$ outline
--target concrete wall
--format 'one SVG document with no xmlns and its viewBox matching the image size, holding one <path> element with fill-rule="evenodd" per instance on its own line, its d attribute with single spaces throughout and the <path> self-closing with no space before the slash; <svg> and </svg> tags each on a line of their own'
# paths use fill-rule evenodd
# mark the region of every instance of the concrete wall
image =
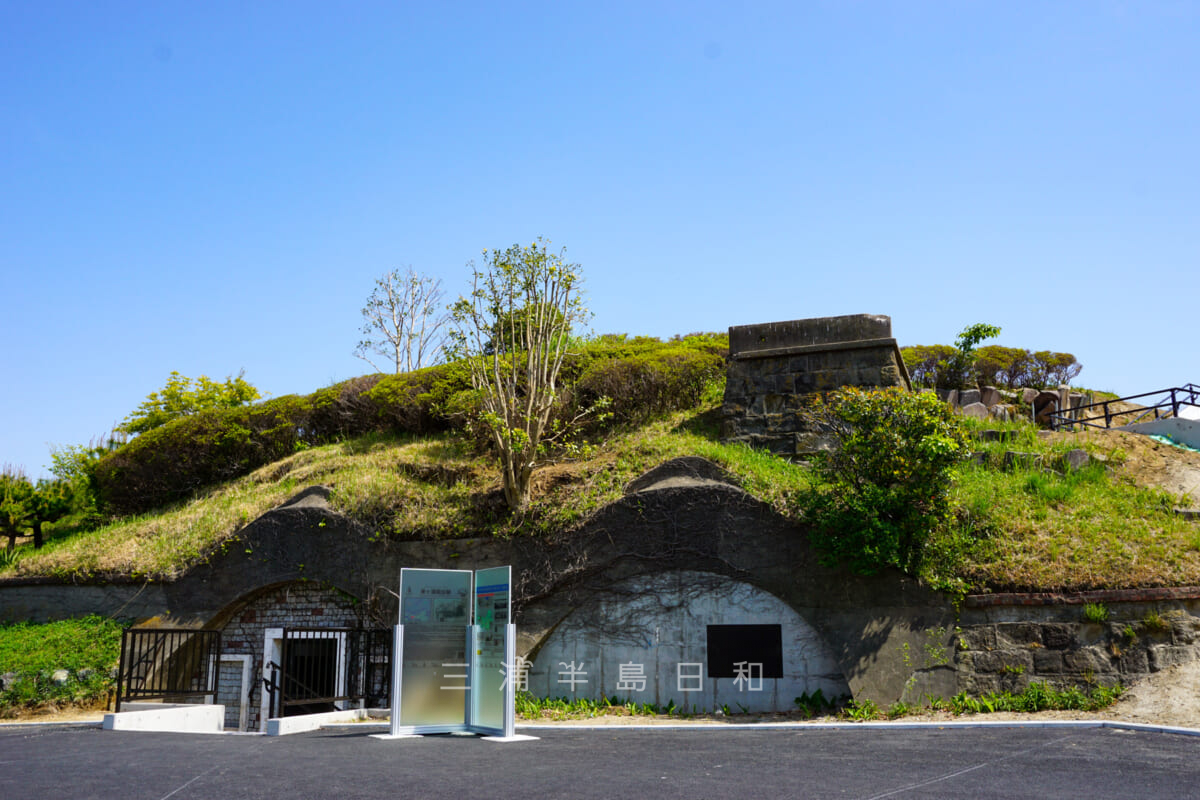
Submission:
<svg viewBox="0 0 1200 800">
<path fill-rule="evenodd" d="M 621 600 L 628 581 L 646 581 L 670 572 L 688 571 L 717 575 L 752 586 L 777 599 L 814 629 L 827 646 L 852 694 L 889 702 L 900 698 L 910 674 L 902 659 L 905 645 L 920 650 L 929 628 L 954 626 L 955 612 L 951 601 L 892 570 L 868 577 L 822 566 L 809 546 L 804 531 L 740 489 L 712 484 L 694 487 L 676 486 L 638 491 L 600 511 L 587 527 L 550 545 L 538 543 L 538 562 L 527 561 L 518 550 L 527 544 L 518 540 L 517 563 L 526 563 L 517 595 L 528 598 L 518 615 L 519 653 L 537 653 L 538 646 L 577 609 L 597 608 Z"/>
<path fill-rule="evenodd" d="M 851 694 L 834 653 L 815 628 L 779 599 L 751 585 L 711 573 L 677 572 L 625 582 L 607 598 L 573 612 L 540 644 L 529 673 L 529 688 L 536 696 L 579 698 L 617 697 L 665 706 L 670 702 L 711 711 L 726 705 L 732 710 L 781 711 L 793 709 L 795 697 L 820 690 L 829 701 Z M 733 677 L 715 678 L 708 674 L 707 625 L 781 625 L 783 677 L 763 677 L 761 661 L 756 679 L 749 655 L 737 659 L 746 662 L 746 681 Z M 679 664 L 690 665 L 681 672 Z"/>
<path fill-rule="evenodd" d="M 164 585 L 148 583 L 144 581 L 108 582 L 97 585 L 78 585 L 56 580 L 36 579 L 14 579 L 0 582 L 0 622 L 10 623 L 24 621 L 41 623 L 96 614 L 114 618 L 143 620 L 167 613 L 169 608 Z"/>
<path fill-rule="evenodd" d="M 158 732 L 221 733 L 224 710 L 220 705 L 191 704 L 181 705 L 140 703 L 128 705 L 136 710 L 105 714 L 102 724 L 104 730 Z"/>
<path fill-rule="evenodd" d="M 891 337 L 891 321 L 887 316 L 865 314 L 730 327 L 730 353 L 723 409 L 723 439 L 742 442 L 788 457 L 807 454 L 828 445 L 799 415 L 806 395 L 845 386 L 874 387 L 911 386 L 896 340 Z"/>
<path fill-rule="evenodd" d="M 1200 421 L 1190 419 L 1174 418 L 1167 418 L 1148 421 L 1124 426 L 1119 429 L 1142 434 L 1155 434 L 1167 436 L 1176 442 L 1200 450 Z"/>
</svg>

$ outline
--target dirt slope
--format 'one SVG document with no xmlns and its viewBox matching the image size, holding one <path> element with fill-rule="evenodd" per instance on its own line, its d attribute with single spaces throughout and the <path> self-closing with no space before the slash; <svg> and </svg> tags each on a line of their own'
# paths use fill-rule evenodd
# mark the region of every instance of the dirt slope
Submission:
<svg viewBox="0 0 1200 800">
<path fill-rule="evenodd" d="M 1046 435 L 1053 441 L 1062 441 L 1081 448 L 1091 444 L 1097 452 L 1108 456 L 1120 476 L 1139 485 L 1157 488 L 1176 496 L 1180 507 L 1193 508 L 1200 506 L 1200 454 L 1158 442 L 1144 435 L 1121 431 L 1090 428 L 1075 432 L 1057 432 Z"/>
</svg>

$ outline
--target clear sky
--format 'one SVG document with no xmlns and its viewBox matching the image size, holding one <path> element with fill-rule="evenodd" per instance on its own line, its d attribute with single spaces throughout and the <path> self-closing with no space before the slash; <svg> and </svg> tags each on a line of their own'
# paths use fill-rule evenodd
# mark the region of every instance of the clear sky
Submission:
<svg viewBox="0 0 1200 800">
<path fill-rule="evenodd" d="M 238 374 L 273 396 L 307 392 L 372 369 L 352 355 L 372 281 L 395 266 L 440 276 L 450 297 L 466 290 L 468 263 L 482 251 L 546 236 L 584 267 L 595 331 L 665 336 L 761 322 L 850 313 L 888 314 L 901 345 L 948 343 L 971 322 L 1001 325 L 1000 345 L 1072 352 L 1084 366 L 1078 384 L 1129 394 L 1200 380 L 1196 310 L 1200 280 L 1200 2 L 677 2 L 534 3 L 76 2 L 0 0 L 0 332 L 3 341 L 0 461 L 42 475 L 52 445 L 81 444 L 107 431 L 176 370 L 188 376 Z"/>
</svg>

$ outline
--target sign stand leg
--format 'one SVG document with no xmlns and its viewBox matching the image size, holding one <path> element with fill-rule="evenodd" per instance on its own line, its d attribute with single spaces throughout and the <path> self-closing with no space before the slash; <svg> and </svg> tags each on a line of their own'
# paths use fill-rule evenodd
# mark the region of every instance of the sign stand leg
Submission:
<svg viewBox="0 0 1200 800">
<path fill-rule="evenodd" d="M 390 688 L 391 698 L 390 732 L 386 734 L 371 734 L 370 738 L 386 740 L 417 738 L 423 738 L 418 734 L 402 734 L 397 732 L 400 726 L 403 650 L 404 634 L 403 625 L 398 624 L 394 627 L 391 684 Z"/>
<path fill-rule="evenodd" d="M 515 733 L 515 696 L 518 679 L 516 653 L 516 625 L 511 623 L 506 625 L 505 648 L 505 662 L 508 672 L 508 679 L 505 684 L 503 731 L 503 736 L 484 736 L 483 740 L 492 742 L 505 743 L 536 740 L 540 737 L 525 735 L 519 735 Z"/>
</svg>

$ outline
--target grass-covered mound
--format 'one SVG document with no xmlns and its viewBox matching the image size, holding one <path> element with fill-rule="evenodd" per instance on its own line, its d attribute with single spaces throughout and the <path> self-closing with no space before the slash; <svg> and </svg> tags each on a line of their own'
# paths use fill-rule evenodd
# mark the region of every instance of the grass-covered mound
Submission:
<svg viewBox="0 0 1200 800">
<path fill-rule="evenodd" d="M 99 529 L 53 539 L 40 551 L 29 550 L 0 576 L 43 575 L 77 578 L 118 574 L 169 580 L 203 560 L 245 524 L 312 484 L 331 486 L 330 503 L 336 510 L 367 525 L 377 536 L 401 539 L 539 535 L 578 525 L 597 509 L 621 497 L 625 486 L 640 474 L 670 458 L 692 454 L 711 459 L 739 477 L 745 488 L 784 511 L 789 497 L 806 486 L 806 471 L 770 454 L 718 442 L 715 420 L 717 402 L 712 399 L 690 411 L 670 413 L 635 429 L 614 434 L 579 458 L 544 467 L 535 478 L 535 495 L 529 511 L 519 518 L 506 513 L 499 497 L 499 472 L 491 459 L 451 432 L 422 437 L 372 434 L 341 443 L 305 449 L 159 513 L 131 516 Z"/>
<path fill-rule="evenodd" d="M 942 543 L 963 544 L 953 570 L 973 587 L 1000 590 L 1086 589 L 1200 585 L 1200 526 L 1173 512 L 1181 498 L 1156 487 L 1164 475 L 1176 470 L 1200 470 L 1200 456 L 1135 434 L 1095 429 L 1048 434 L 1027 423 L 969 423 L 973 428 L 1006 429 L 1016 438 L 1007 442 L 975 442 L 974 449 L 985 454 L 984 463 L 973 460 L 958 466 L 953 495 L 960 525 L 942 534 Z M 1064 455 L 1072 449 L 1084 449 L 1097 460 L 1074 472 L 1064 465 Z M 1005 453 L 1028 453 L 1033 457 L 1009 459 L 1014 465 L 1005 468 Z"/>
<path fill-rule="evenodd" d="M 878 408 L 867 417 L 882 422 L 879 442 L 863 439 L 861 453 L 901 455 L 902 459 L 869 459 L 889 475 L 921 475 L 920 453 L 935 443 L 954 450 L 935 476 L 912 491 L 862 491 L 845 503 L 855 470 L 837 475 L 719 440 L 720 404 L 724 386 L 725 336 L 698 334 L 671 341 L 606 336 L 580 347 L 564 369 L 560 411 L 565 417 L 606 397 L 609 416 L 592 418 L 578 433 L 577 448 L 535 473 L 531 506 L 518 516 L 504 508 L 495 458 L 466 426 L 474 401 L 465 364 L 453 363 L 402 375 L 360 377 L 302 397 L 291 396 L 248 407 L 195 414 L 139 436 L 98 463 L 95 486 L 111 522 L 101 527 L 60 525 L 40 551 L 24 546 L 0 559 L 0 577 L 43 576 L 78 579 L 120 576 L 169 580 L 204 561 L 241 528 L 310 484 L 328 485 L 334 509 L 363 524 L 373 537 L 400 539 L 536 536 L 568 530 L 620 496 L 629 481 L 667 459 L 688 455 L 705 457 L 725 468 L 746 490 L 818 534 L 817 522 L 841 515 L 840 548 L 854 544 L 855 520 L 874 514 L 875 530 L 902 535 L 897 553 L 911 553 L 908 541 L 919 541 L 920 557 L 885 558 L 937 587 L 959 591 L 1077 589 L 1200 584 L 1200 529 L 1172 512 L 1177 498 L 1149 487 L 1140 447 L 1170 448 L 1127 433 L 1043 434 L 1026 422 L 995 423 L 952 417 L 930 395 L 904 401 L 915 418 Z M 911 452 L 888 444 L 899 419 L 913 431 L 925 430 L 915 421 L 936 422 L 937 441 L 919 438 Z M 1077 472 L 1064 468 L 1061 457 L 1072 448 L 1086 448 L 1099 462 Z M 946 496 L 916 515 L 910 512 L 926 487 Z M 1177 457 L 1200 476 L 1200 454 L 1177 452 Z M 1003 430 L 1008 441 L 982 441 L 982 428 Z M 842 563 L 861 566 L 854 553 L 829 548 Z M 825 548 L 832 539 L 814 534 L 812 541 Z M 1007 450 L 1027 455 L 1006 463 Z"/>
<path fill-rule="evenodd" d="M 746 490 L 802 524 L 807 494 L 821 489 L 814 471 L 764 452 L 718 442 L 719 401 L 712 386 L 706 399 L 689 410 L 665 414 L 643 425 L 612 434 L 581 457 L 547 466 L 538 475 L 531 509 L 519 519 L 505 513 L 498 499 L 499 475 L 491 459 L 451 432 L 424 436 L 375 434 L 297 452 L 159 513 L 130 517 L 100 529 L 53 539 L 42 551 L 29 551 L 0 576 L 49 575 L 78 578 L 93 575 L 116 574 L 172 579 L 199 562 L 248 522 L 312 483 L 332 486 L 331 502 L 337 510 L 366 524 L 378 536 L 404 539 L 476 536 L 539 536 L 581 523 L 602 506 L 619 498 L 629 481 L 667 459 L 684 455 L 704 456 L 727 469 Z M 1090 589 L 1200 584 L 1200 528 L 1173 513 L 1174 497 L 1140 485 L 1139 447 L 1173 449 L 1130 434 L 1102 433 L 1041 435 L 1028 423 L 983 424 L 964 419 L 973 450 L 986 455 L 954 466 L 951 490 L 952 522 L 932 533 L 920 575 L 935 585 L 966 591 Z M 1077 447 L 1107 460 L 1074 473 L 1062 469 L 1061 456 Z M 975 437 L 981 427 L 1011 429 L 1014 441 L 984 442 Z M 1011 449 L 1037 456 L 1005 468 L 1003 454 Z M 1179 453 L 1181 458 L 1200 461 L 1200 454 Z"/>
<path fill-rule="evenodd" d="M 102 510 L 121 515 L 146 513 L 186 499 L 203 490 L 244 475 L 302 450 L 371 434 L 427 435 L 462 429 L 475 405 L 468 366 L 461 361 L 401 374 L 365 376 L 340 383 L 305 396 L 290 395 L 249 406 L 210 410 L 187 416 L 140 435 L 102 459 L 93 471 L 94 490 Z M 582 344 L 565 360 L 558 384 L 563 388 L 556 414 L 569 420 L 604 396 L 609 402 L 606 415 L 593 419 L 581 434 L 595 436 L 639 423 L 666 412 L 696 406 L 707 387 L 723 378 L 727 335 L 695 334 L 668 342 L 642 337 L 607 336 Z"/>
</svg>

